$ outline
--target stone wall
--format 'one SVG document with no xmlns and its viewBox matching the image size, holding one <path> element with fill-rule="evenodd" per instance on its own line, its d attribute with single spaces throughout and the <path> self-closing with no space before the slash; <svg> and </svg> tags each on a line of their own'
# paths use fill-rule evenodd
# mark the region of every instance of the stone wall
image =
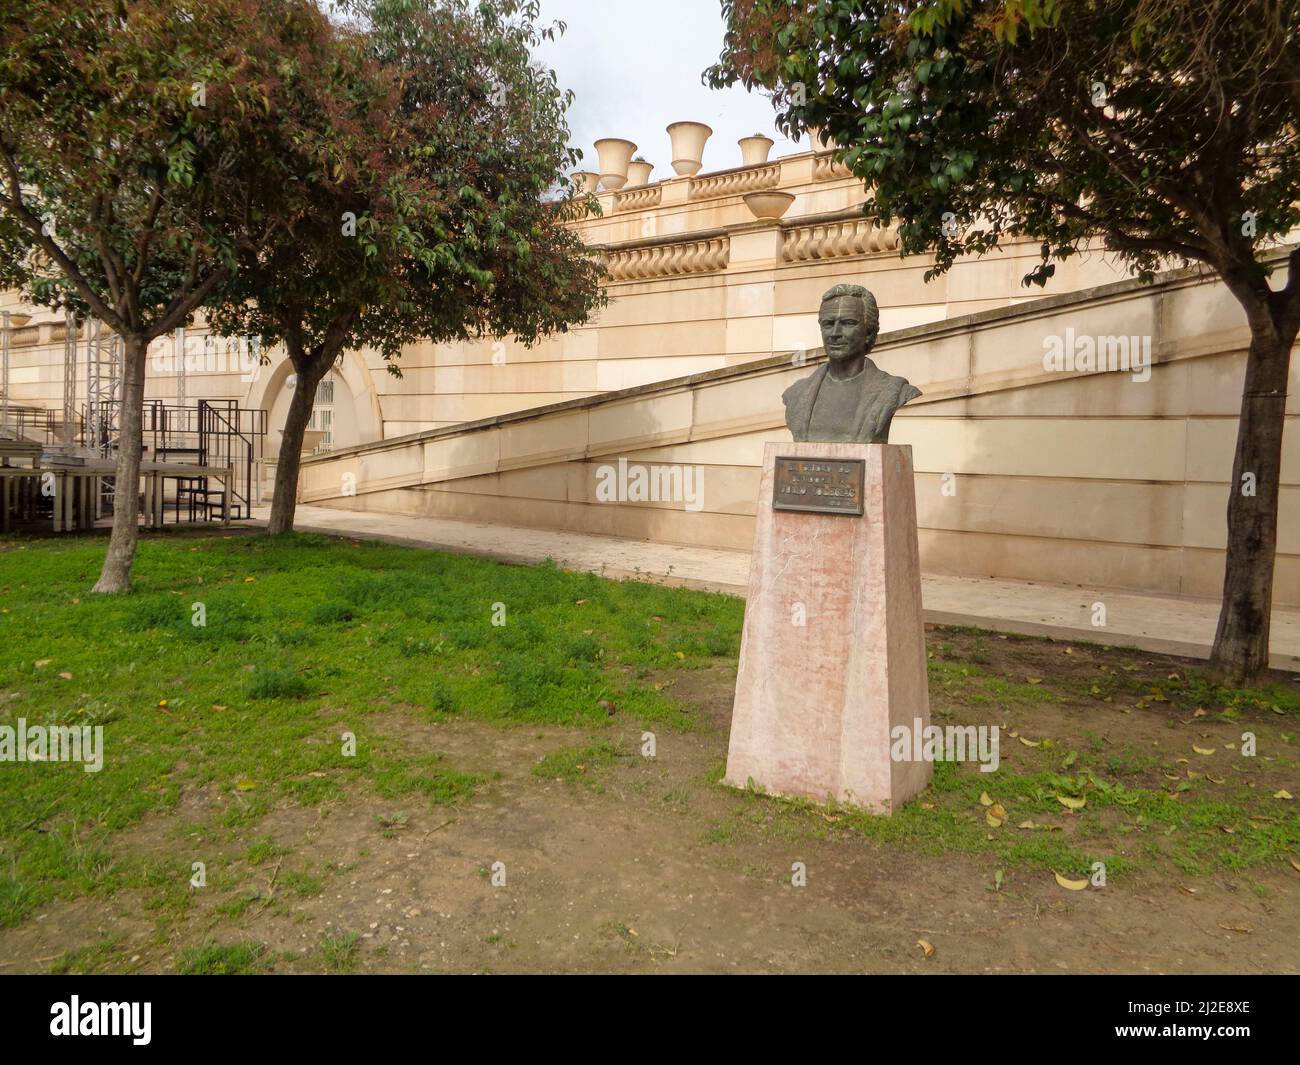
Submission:
<svg viewBox="0 0 1300 1065">
<path fill-rule="evenodd" d="M 1222 285 L 1185 270 L 1143 287 L 1132 280 L 883 334 L 874 355 L 884 370 L 905 375 L 925 393 L 896 416 L 891 441 L 913 446 L 923 567 L 930 572 L 1089 584 L 1212 598 L 1220 593 L 1227 498 L 1247 337 L 1243 314 Z M 750 545 L 760 457 L 765 440 L 787 440 L 780 392 L 820 360 L 814 352 L 802 367 L 779 357 L 394 440 L 313 460 L 304 469 L 301 498 L 307 502 L 410 514 L 465 518 L 746 550 Z M 1154 364 L 1149 373 L 1045 370 L 1046 337 L 1068 335 L 1149 337 Z M 623 458 L 630 465 L 699 467 L 704 499 L 600 501 L 597 488 Z M 1278 603 L 1300 604 L 1300 442 L 1293 429 L 1286 435 L 1276 593 Z M 341 494 L 355 480 L 356 496 Z"/>
<path fill-rule="evenodd" d="M 899 258 L 894 234 L 861 215 L 864 187 L 824 155 L 805 152 L 764 164 L 683 177 L 596 195 L 602 214 L 575 224 L 586 242 L 599 249 L 608 263 L 610 305 L 591 322 L 528 348 L 511 340 L 409 345 L 402 354 L 400 380 L 371 352 L 348 352 L 341 370 L 350 408 L 358 412 L 342 443 L 364 443 L 769 358 L 773 352 L 819 345 L 816 317 L 821 293 L 834 283 L 859 283 L 878 293 L 884 329 L 890 330 L 1029 301 L 1043 294 L 1020 283 L 1036 260 L 1035 244 L 1011 245 L 999 256 L 960 264 L 944 277 L 926 284 L 927 257 Z M 226 357 L 222 340 L 185 374 L 187 398 L 231 399 L 272 412 L 269 454 L 276 453 L 289 368 L 282 352 L 271 352 L 271 363 L 250 374 Z M 16 337 L 10 378 L 13 402 L 57 408 L 62 404 L 62 324 L 46 311 Z M 1095 253 L 1060 265 L 1050 291 L 1065 292 L 1116 280 L 1121 276 L 1104 258 Z M 145 387 L 150 398 L 174 401 L 179 383 L 168 338 L 161 341 Z M 795 198 L 780 222 L 757 222 L 743 200 L 746 193 L 774 189 Z M 85 400 L 85 366 L 79 363 L 76 391 Z M 191 346 L 206 335 L 201 325 L 189 331 Z"/>
</svg>

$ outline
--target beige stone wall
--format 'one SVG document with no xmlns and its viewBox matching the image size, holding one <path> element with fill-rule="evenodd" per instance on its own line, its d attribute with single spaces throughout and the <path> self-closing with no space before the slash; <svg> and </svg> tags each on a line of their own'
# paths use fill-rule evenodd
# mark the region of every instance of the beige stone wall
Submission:
<svg viewBox="0 0 1300 1065">
<path fill-rule="evenodd" d="M 804 152 L 765 164 L 667 180 L 597 196 L 603 215 L 575 224 L 587 242 L 604 250 L 613 276 L 607 288 L 611 303 L 590 323 L 527 348 L 509 338 L 469 343 L 410 345 L 398 361 L 403 377 L 394 378 L 374 352 L 348 352 L 343 363 L 350 401 L 361 411 L 352 428 L 336 434 L 343 444 L 369 442 L 768 358 L 772 352 L 819 345 L 816 317 L 821 292 L 837 282 L 864 283 L 877 294 L 886 331 L 1014 304 L 1042 296 L 1019 283 L 1035 261 L 1033 244 L 1012 245 L 998 256 L 958 266 L 944 277 L 925 284 L 926 257 L 899 259 L 893 235 L 860 216 L 865 189 L 828 157 Z M 222 339 L 185 376 L 187 398 L 232 399 L 273 412 L 270 454 L 275 452 L 288 370 L 281 351 L 253 374 L 226 355 Z M 12 402 L 57 408 L 62 404 L 62 321 L 43 311 L 16 337 L 10 377 Z M 1118 279 L 1118 271 L 1098 254 L 1060 264 L 1051 291 L 1071 291 Z M 746 191 L 778 189 L 795 197 L 781 224 L 758 224 L 743 201 Z M 147 376 L 148 397 L 174 401 L 178 384 L 169 338 L 158 343 L 159 359 Z M 85 402 L 84 352 L 78 362 L 77 396 Z M 206 335 L 201 323 L 189 331 L 191 348 Z M 16 305 L 9 293 L 0 297 L 0 306 Z"/>
<path fill-rule="evenodd" d="M 1128 283 L 892 332 L 882 337 L 875 355 L 883 369 L 906 375 L 926 393 L 897 416 L 891 440 L 913 446 L 923 567 L 930 572 L 1089 584 L 1210 597 L 1220 592 L 1227 497 L 1247 336 L 1242 313 L 1222 285 L 1180 273 L 1150 288 Z M 788 440 L 780 396 L 789 383 L 810 371 L 785 357 L 446 431 L 429 432 L 307 464 L 301 494 L 305 501 L 399 513 L 468 518 L 702 545 L 749 548 L 763 442 Z M 1073 333 L 1150 337 L 1154 365 L 1145 383 L 1126 372 L 1059 372 L 1044 370 L 1045 337 Z M 602 502 L 597 499 L 598 469 L 629 464 L 692 466 L 703 471 L 703 505 L 692 511 L 685 500 Z M 1300 440 L 1291 429 L 1286 438 L 1276 599 L 1300 604 Z M 357 496 L 340 495 L 345 473 L 356 477 Z"/>
<path fill-rule="evenodd" d="M 313 501 L 739 547 L 750 544 L 758 459 L 765 439 L 786 439 L 779 393 L 803 372 L 770 353 L 816 348 L 819 295 L 832 284 L 854 281 L 874 290 L 882 309 L 881 364 L 914 380 L 927 394 L 897 417 L 894 439 L 914 446 L 923 557 L 931 571 L 1093 583 L 1213 597 L 1219 590 L 1227 488 L 1246 337 L 1241 311 L 1220 286 L 1183 277 L 1147 289 L 1128 283 L 1096 252 L 1062 263 L 1046 293 L 1019 283 L 1036 260 L 1034 245 L 1014 245 L 925 284 L 928 259 L 897 257 L 893 235 L 859 214 L 864 189 L 823 157 L 805 153 L 769 163 L 598 195 L 604 215 L 578 224 L 609 265 L 611 302 L 595 322 L 527 349 L 510 341 L 408 347 L 395 379 L 372 352 L 349 352 L 341 365 L 339 442 L 376 445 L 308 466 L 303 497 Z M 1104 376 L 1043 372 L 1043 337 L 1065 331 L 1151 336 L 1158 364 L 1145 384 Z M 273 412 L 268 454 L 273 455 L 291 369 L 280 354 L 254 372 L 227 353 L 222 341 L 185 375 L 188 398 L 231 398 Z M 595 498 L 597 470 L 622 457 L 632 462 L 698 465 L 705 473 L 706 499 L 698 513 L 672 503 L 601 504 Z M 58 408 L 62 400 L 62 323 L 44 312 L 13 337 L 11 402 Z M 1300 603 L 1296 507 L 1297 475 L 1291 433 L 1284 473 L 1278 599 Z M 756 223 L 742 200 L 754 188 L 780 188 L 796 199 L 780 223 Z M 175 399 L 178 376 L 164 341 L 146 380 L 149 398 Z M 360 496 L 340 499 L 341 473 L 355 473 Z M 84 352 L 77 365 L 79 403 L 85 396 Z"/>
</svg>

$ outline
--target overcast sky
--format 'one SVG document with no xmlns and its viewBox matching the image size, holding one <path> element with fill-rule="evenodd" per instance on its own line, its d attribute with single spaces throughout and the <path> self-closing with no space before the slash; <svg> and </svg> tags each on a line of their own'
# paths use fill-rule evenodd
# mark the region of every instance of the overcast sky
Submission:
<svg viewBox="0 0 1300 1065">
<path fill-rule="evenodd" d="M 567 22 L 567 32 L 554 44 L 544 43 L 536 55 L 556 71 L 560 86 L 576 93 L 568 115 L 572 145 L 584 151 L 583 169 L 599 171 L 593 142 L 602 137 L 622 137 L 638 144 L 638 154 L 655 165 L 652 181 L 673 176 L 667 124 L 677 121 L 700 121 L 715 130 L 704 149 L 703 170 L 710 171 L 741 165 L 738 139 L 759 131 L 776 141 L 771 158 L 802 149 L 774 129 L 774 112 L 766 95 L 747 93 L 741 85 L 717 92 L 701 83 L 702 71 L 717 60 L 722 48 L 723 24 L 718 0 L 541 0 L 542 22 Z"/>
</svg>

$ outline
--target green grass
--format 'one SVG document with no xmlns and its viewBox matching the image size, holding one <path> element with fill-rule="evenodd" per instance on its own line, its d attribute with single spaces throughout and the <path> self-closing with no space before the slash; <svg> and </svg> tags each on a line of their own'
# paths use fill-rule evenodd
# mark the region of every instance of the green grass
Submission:
<svg viewBox="0 0 1300 1065">
<path fill-rule="evenodd" d="M 49 972 L 53 975 L 86 975 L 95 974 L 115 961 L 120 952 L 120 946 L 117 938 L 106 936 L 87 946 L 68 951 L 50 965 Z"/>
<path fill-rule="evenodd" d="M 1171 864 L 1189 876 L 1241 871 L 1263 863 L 1287 864 L 1300 844 L 1300 819 L 1293 803 L 1272 799 L 1268 789 L 1251 789 L 1245 779 L 1229 778 L 1220 786 L 1202 777 L 1169 787 L 1129 786 L 1118 773 L 1108 777 L 1104 771 L 1068 771 L 1058 769 L 1070 752 L 1059 749 L 1020 754 L 1042 763 L 1041 771 L 983 773 L 973 766 L 936 761 L 931 787 L 886 818 L 851 808 L 822 807 L 807 801 L 771 798 L 754 789 L 734 792 L 745 797 L 728 818 L 712 821 L 703 842 L 721 846 L 742 843 L 756 836 L 800 841 L 849 831 L 871 842 L 902 846 L 923 855 L 968 854 L 1000 867 L 1084 877 L 1097 860 L 1105 864 L 1108 879 L 1122 877 L 1142 866 L 1152 870 Z M 982 796 L 1003 805 L 1008 815 L 1000 827 L 987 824 Z M 1082 810 L 1068 812 L 1057 796 L 1086 800 Z M 1018 827 L 1030 821 L 1034 829 Z"/>
<path fill-rule="evenodd" d="M 52 899 L 138 889 L 162 939 L 191 916 L 190 840 L 242 840 L 226 867 L 212 865 L 216 915 L 236 920 L 272 900 L 316 897 L 324 885 L 259 825 L 272 810 L 359 798 L 391 802 L 374 833 L 389 840 L 405 832 L 410 810 L 463 803 L 494 777 L 495 766 L 455 764 L 428 746 L 426 722 L 471 721 L 492 727 L 549 726 L 574 729 L 584 742 L 552 752 L 532 767 L 536 777 L 596 788 L 614 764 L 637 756 L 599 735 L 610 723 L 679 731 L 700 726 L 658 678 L 736 658 L 744 603 L 725 596 L 379 544 L 235 534 L 149 537 L 140 546 L 132 595 L 90 596 L 103 554 L 103 541 L 0 539 L 0 724 L 89 724 L 104 728 L 104 766 L 97 774 L 70 763 L 28 763 L 0 767 L 0 925 L 17 925 Z M 1164 782 L 1170 759 L 1089 722 L 1063 745 L 1016 749 L 1016 762 L 994 774 L 938 763 L 931 789 L 887 819 L 740 793 L 722 814 L 707 813 L 692 830 L 720 853 L 757 835 L 795 841 L 845 835 L 931 854 L 966 853 L 1002 868 L 1080 875 L 1101 860 L 1112 878 L 1148 865 L 1194 874 L 1241 870 L 1296 855 L 1300 811 L 1233 771 L 1222 785 L 1203 779 Z M 1171 729 L 1203 708 L 1203 721 L 1282 730 L 1269 749 L 1289 764 L 1300 711 L 1300 684 L 1273 684 L 1245 691 L 1217 687 L 1194 670 L 1149 670 L 1110 650 L 1094 670 L 990 669 L 1003 649 L 992 635 L 949 629 L 934 633 L 928 670 L 936 715 L 997 721 L 1003 712 L 1085 713 L 1105 702 L 1164 715 Z M 202 791 L 210 820 L 170 825 L 180 856 L 168 863 L 119 845 L 123 833 Z M 206 943 L 181 956 L 180 971 L 259 971 L 270 964 L 257 944 Z M 60 958 L 56 970 L 82 973 L 122 962 L 102 942 Z M 355 964 L 356 942 L 322 943 L 320 957 L 333 972 Z M 673 790 L 655 804 L 665 814 L 691 816 L 693 791 Z M 1008 821 L 988 827 L 978 798 L 986 790 L 1008 809 Z M 1064 816 L 1059 793 L 1087 797 L 1083 810 Z M 1024 820 L 1059 825 L 1063 831 L 1020 830 Z M 195 602 L 205 605 L 207 625 L 193 626 Z M 720 780 L 721 764 L 701 785 Z"/>
<path fill-rule="evenodd" d="M 141 540 L 131 594 L 107 597 L 89 594 L 103 558 L 103 541 L 0 539 L 0 723 L 102 725 L 105 763 L 97 774 L 70 763 L 23 763 L 0 774 L 0 925 L 16 925 L 47 900 L 151 885 L 149 870 L 111 846 L 114 837 L 150 814 L 173 810 L 183 789 L 216 789 L 226 828 L 254 826 L 277 804 L 320 805 L 357 792 L 450 805 L 469 797 L 489 776 L 454 766 L 379 724 L 394 714 L 437 721 L 453 717 L 494 723 L 608 727 L 602 700 L 616 702 L 620 720 L 655 727 L 690 729 L 693 721 L 668 694 L 636 680 L 664 667 L 695 669 L 738 647 L 744 605 L 734 598 L 564 572 L 551 565 L 517 566 L 423 550 L 302 535 L 279 538 L 234 534 L 202 537 L 166 535 Z M 207 625 L 194 626 L 195 603 L 204 604 Z M 343 733 L 356 736 L 355 755 L 344 752 Z M 497 602 L 505 605 L 505 625 L 493 625 Z"/>
<path fill-rule="evenodd" d="M 270 968 L 267 948 L 261 944 L 249 942 L 225 945 L 209 941 L 197 946 L 183 950 L 177 961 L 177 972 L 182 975 L 246 975 L 264 972 Z"/>
<path fill-rule="evenodd" d="M 354 972 L 356 968 L 360 933 L 351 932 L 337 935 L 326 935 L 322 940 L 320 951 L 323 965 L 327 972 L 342 975 Z"/>
<path fill-rule="evenodd" d="M 591 783 L 600 770 L 612 765 L 621 757 L 628 757 L 627 753 L 608 741 L 599 741 L 591 744 L 566 748 L 546 755 L 531 769 L 534 774 L 545 779 L 562 780 L 572 783 L 581 781 Z"/>
</svg>

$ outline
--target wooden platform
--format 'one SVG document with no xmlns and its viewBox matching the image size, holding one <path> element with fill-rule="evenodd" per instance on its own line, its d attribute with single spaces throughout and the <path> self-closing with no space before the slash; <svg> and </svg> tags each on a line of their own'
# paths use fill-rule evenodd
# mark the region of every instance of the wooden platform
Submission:
<svg viewBox="0 0 1300 1065">
<path fill-rule="evenodd" d="M 53 499 L 53 530 L 57 532 L 92 529 L 95 522 L 95 503 L 102 479 L 116 475 L 116 463 L 91 459 L 76 463 L 40 466 L 38 458 L 31 467 L 0 466 L 0 531 L 9 531 L 15 517 L 34 516 L 37 498 L 42 496 Z M 164 504 L 164 483 L 166 479 L 213 478 L 222 483 L 222 524 L 229 524 L 233 471 L 231 467 L 205 466 L 175 462 L 142 461 L 139 474 L 144 484 L 145 527 L 154 528 L 163 526 Z"/>
</svg>

